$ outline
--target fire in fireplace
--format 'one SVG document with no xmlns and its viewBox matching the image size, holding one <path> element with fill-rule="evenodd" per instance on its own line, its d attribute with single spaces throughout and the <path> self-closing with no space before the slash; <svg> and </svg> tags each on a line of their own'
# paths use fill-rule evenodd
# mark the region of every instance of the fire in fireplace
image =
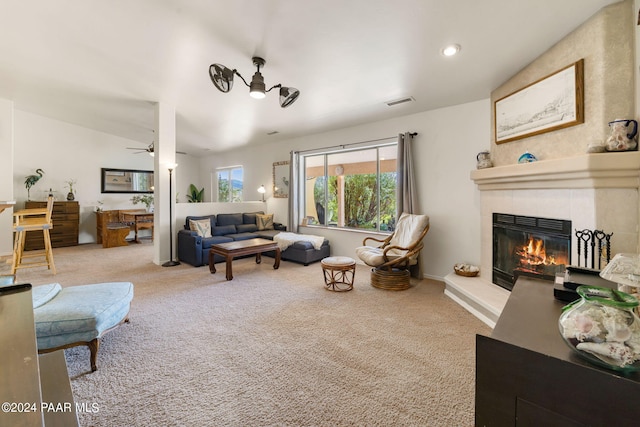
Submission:
<svg viewBox="0 0 640 427">
<path fill-rule="evenodd" d="M 564 271 L 566 265 L 570 265 L 571 247 L 571 221 L 558 219 L 541 218 L 494 213 L 493 218 L 493 283 L 511 290 L 518 276 L 523 275 L 531 276 L 547 280 L 554 280 L 556 273 Z"/>
</svg>

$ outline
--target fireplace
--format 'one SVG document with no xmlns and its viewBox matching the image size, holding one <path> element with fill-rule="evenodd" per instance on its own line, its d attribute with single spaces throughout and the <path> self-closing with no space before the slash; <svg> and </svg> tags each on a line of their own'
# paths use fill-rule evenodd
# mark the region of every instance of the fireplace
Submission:
<svg viewBox="0 0 640 427">
<path fill-rule="evenodd" d="M 571 249 L 571 221 L 567 220 L 543 218 L 493 213 L 493 271 L 492 282 L 510 291 L 519 275 L 525 275 L 553 281 L 556 273 L 564 271 L 566 265 L 570 265 Z"/>
</svg>

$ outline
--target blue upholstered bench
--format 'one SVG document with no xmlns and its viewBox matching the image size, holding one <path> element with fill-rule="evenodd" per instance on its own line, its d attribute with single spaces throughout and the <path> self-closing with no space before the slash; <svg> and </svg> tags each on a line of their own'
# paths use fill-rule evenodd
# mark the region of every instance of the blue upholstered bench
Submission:
<svg viewBox="0 0 640 427">
<path fill-rule="evenodd" d="M 124 322 L 128 322 L 128 314 L 133 296 L 133 284 L 129 282 L 114 282 L 68 287 L 63 288 L 57 283 L 32 287 L 34 315 L 38 352 L 45 353 L 81 345 L 87 345 L 90 350 L 91 371 L 97 371 L 97 354 L 99 346 L 99 339 L 107 332 Z"/>
</svg>

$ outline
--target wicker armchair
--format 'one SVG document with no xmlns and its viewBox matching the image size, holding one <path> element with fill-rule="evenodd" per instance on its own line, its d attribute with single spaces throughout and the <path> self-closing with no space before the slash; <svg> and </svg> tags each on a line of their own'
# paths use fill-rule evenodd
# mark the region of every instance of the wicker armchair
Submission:
<svg viewBox="0 0 640 427">
<path fill-rule="evenodd" d="M 429 217 L 425 215 L 419 215 L 402 213 L 397 223 L 394 233 L 383 240 L 370 237 L 365 238 L 361 247 L 356 248 L 356 254 L 364 263 L 372 267 L 372 285 L 376 287 L 399 290 L 409 288 L 409 266 L 416 264 L 418 256 L 424 245 L 423 240 L 429 229 Z M 368 240 L 381 243 L 377 246 L 370 246 L 366 244 Z"/>
</svg>

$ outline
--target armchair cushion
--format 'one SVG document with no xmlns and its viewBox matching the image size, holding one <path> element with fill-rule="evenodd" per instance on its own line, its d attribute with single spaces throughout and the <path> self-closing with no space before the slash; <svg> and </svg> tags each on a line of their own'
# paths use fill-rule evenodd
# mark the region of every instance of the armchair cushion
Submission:
<svg viewBox="0 0 640 427">
<path fill-rule="evenodd" d="M 392 246 L 399 246 L 405 248 L 409 247 L 416 243 L 421 234 L 429 224 L 429 217 L 426 215 L 419 215 L 402 213 L 397 222 L 395 231 L 389 243 Z M 401 253 L 404 254 L 405 250 Z"/>
<path fill-rule="evenodd" d="M 356 255 L 366 264 L 374 267 L 382 265 L 386 262 L 383 255 L 383 249 L 367 246 L 364 246 L 356 248 Z M 392 250 L 387 253 L 388 260 L 398 259 L 403 255 L 398 255 L 394 254 Z"/>
</svg>

